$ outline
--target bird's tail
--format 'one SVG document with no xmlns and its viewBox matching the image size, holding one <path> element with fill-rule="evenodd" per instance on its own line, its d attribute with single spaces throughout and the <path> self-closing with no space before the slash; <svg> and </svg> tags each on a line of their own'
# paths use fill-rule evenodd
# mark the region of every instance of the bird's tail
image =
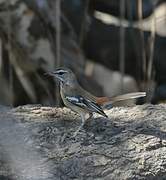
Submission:
<svg viewBox="0 0 166 180">
<path fill-rule="evenodd" d="M 108 108 L 107 107 L 111 108 L 112 105 L 113 107 L 115 103 L 118 102 L 127 100 L 134 99 L 142 97 L 145 97 L 146 96 L 146 92 L 135 92 L 133 93 L 129 93 L 125 94 L 112 97 L 98 97 L 97 99 L 97 103 L 104 108 Z"/>
</svg>

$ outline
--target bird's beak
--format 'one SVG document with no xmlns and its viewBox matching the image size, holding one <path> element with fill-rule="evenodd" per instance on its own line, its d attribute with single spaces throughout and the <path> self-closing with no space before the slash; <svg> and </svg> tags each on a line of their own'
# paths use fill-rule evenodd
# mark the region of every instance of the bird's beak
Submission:
<svg viewBox="0 0 166 180">
<path fill-rule="evenodd" d="M 47 76 L 52 76 L 56 77 L 56 73 L 54 72 L 55 73 L 51 72 L 47 72 L 43 74 Z"/>
</svg>

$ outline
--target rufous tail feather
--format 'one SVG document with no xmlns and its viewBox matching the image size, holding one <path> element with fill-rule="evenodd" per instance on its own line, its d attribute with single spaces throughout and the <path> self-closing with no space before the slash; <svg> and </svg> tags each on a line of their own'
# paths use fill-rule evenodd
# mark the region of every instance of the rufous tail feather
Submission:
<svg viewBox="0 0 166 180">
<path fill-rule="evenodd" d="M 99 105 L 104 107 L 105 106 L 110 105 L 108 104 L 112 105 L 117 102 L 126 100 L 140 98 L 140 97 L 144 97 L 146 96 L 146 92 L 132 92 L 134 93 L 129 93 L 125 94 L 112 97 L 108 98 L 110 97 L 99 97 L 97 98 L 97 102 Z"/>
</svg>

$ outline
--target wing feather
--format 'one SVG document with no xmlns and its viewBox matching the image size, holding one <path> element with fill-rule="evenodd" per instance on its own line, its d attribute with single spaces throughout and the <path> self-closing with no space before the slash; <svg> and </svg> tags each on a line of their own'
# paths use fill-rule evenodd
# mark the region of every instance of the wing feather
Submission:
<svg viewBox="0 0 166 180">
<path fill-rule="evenodd" d="M 102 109 L 98 104 L 92 101 L 81 96 L 66 96 L 66 99 L 71 103 L 82 108 L 85 108 L 89 111 L 95 112 L 101 114 L 103 116 L 107 117 L 107 116 Z"/>
</svg>

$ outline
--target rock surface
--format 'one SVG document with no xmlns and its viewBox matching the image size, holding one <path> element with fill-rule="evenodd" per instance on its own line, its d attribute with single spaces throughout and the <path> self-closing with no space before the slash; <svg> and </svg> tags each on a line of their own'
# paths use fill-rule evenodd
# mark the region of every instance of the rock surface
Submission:
<svg viewBox="0 0 166 180">
<path fill-rule="evenodd" d="M 78 127 L 80 123 L 80 117 L 66 108 L 60 109 L 61 108 L 44 107 L 37 105 L 30 105 L 22 106 L 12 109 L 0 106 L 0 179 L 23 180 L 59 180 L 82 179 L 90 180 L 94 179 L 101 180 L 139 179 L 166 179 L 166 105 L 162 104 L 157 106 L 149 105 L 145 105 L 130 107 L 123 107 L 113 108 L 106 112 L 110 119 L 97 116 L 93 119 L 87 122 L 83 129 L 74 139 L 72 136 L 74 132 Z"/>
</svg>

